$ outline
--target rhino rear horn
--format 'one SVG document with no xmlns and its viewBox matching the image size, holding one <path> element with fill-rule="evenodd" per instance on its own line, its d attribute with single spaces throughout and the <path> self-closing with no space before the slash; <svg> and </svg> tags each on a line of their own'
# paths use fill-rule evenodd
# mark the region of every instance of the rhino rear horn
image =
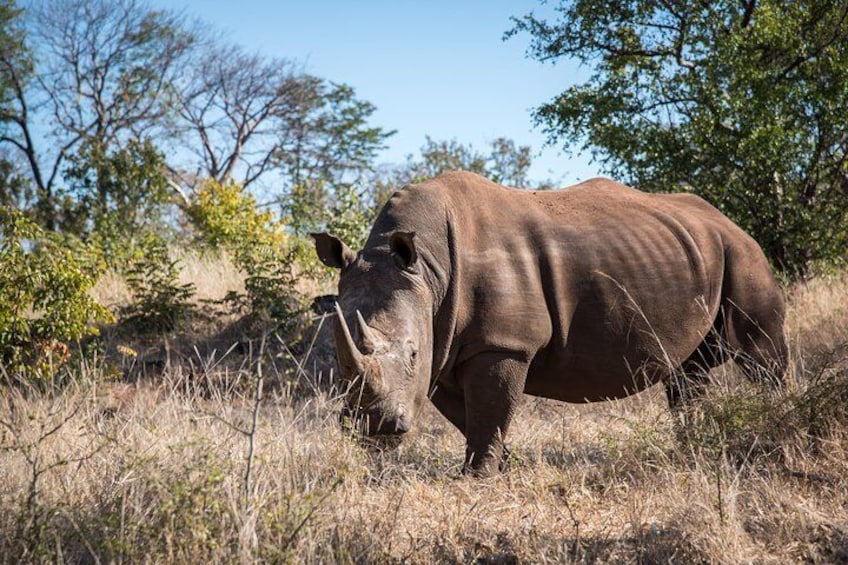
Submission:
<svg viewBox="0 0 848 565">
<path fill-rule="evenodd" d="M 368 326 L 359 310 L 356 311 L 358 326 L 358 331 L 362 347 L 363 353 L 368 354 L 372 354 L 377 350 L 381 340 L 369 326 Z"/>
<path fill-rule="evenodd" d="M 342 310 L 337 301 L 335 307 L 337 318 L 335 327 L 336 331 L 336 344 L 338 359 L 343 378 L 352 379 L 364 374 L 366 365 L 365 361 L 365 357 L 358 349 L 352 337 Z"/>
</svg>

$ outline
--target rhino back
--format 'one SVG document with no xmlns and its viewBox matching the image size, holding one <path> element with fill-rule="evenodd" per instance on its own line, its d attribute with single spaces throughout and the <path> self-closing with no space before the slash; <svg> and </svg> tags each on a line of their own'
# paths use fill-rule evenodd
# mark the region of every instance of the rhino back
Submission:
<svg viewBox="0 0 848 565">
<path fill-rule="evenodd" d="M 448 380 L 453 367 L 484 351 L 510 351 L 532 361 L 526 392 L 573 402 L 619 397 L 648 385 L 692 353 L 711 326 L 721 300 L 726 247 L 740 237 L 735 226 L 700 199 L 650 195 L 604 179 L 594 179 L 560 191 L 527 191 L 505 188 L 469 173 L 453 173 L 406 189 L 395 195 L 379 217 L 368 245 L 379 246 L 392 229 L 415 230 L 439 274 L 442 320 L 436 319 L 438 342 L 444 351 L 439 369 Z"/>
</svg>

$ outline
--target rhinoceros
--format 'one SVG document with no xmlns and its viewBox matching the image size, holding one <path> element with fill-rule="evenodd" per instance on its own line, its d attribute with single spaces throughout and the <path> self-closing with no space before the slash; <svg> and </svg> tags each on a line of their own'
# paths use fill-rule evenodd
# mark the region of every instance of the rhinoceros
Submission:
<svg viewBox="0 0 848 565">
<path fill-rule="evenodd" d="M 672 409 L 687 397 L 686 383 L 702 384 L 709 369 L 733 358 L 751 380 L 781 380 L 786 364 L 783 294 L 758 243 L 712 206 L 693 194 L 649 194 L 600 177 L 557 191 L 531 191 L 504 187 L 471 173 L 453 172 L 398 190 L 381 210 L 362 250 L 355 254 L 343 241 L 327 233 L 312 233 L 321 262 L 340 270 L 334 337 L 340 374 L 352 382 L 345 410 L 359 419 L 366 435 L 399 435 L 411 430 L 420 406 L 427 398 L 466 438 L 465 470 L 482 476 L 497 472 L 504 450 L 504 441 L 522 394 L 578 403 L 622 398 L 662 382 Z"/>
</svg>

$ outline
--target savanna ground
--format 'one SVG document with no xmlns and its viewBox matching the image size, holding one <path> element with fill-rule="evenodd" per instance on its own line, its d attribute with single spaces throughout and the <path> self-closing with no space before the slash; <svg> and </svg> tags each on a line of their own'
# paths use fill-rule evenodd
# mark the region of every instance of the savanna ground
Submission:
<svg viewBox="0 0 848 565">
<path fill-rule="evenodd" d="M 0 388 L 0 562 L 166 563 L 269 562 L 477 562 L 481 563 L 610 562 L 846 562 L 848 555 L 848 279 L 844 274 L 789 288 L 790 308 L 787 330 L 793 349 L 787 388 L 775 393 L 741 382 L 731 367 L 719 369 L 708 397 L 689 414 L 685 434 L 675 427 L 659 388 L 623 401 L 574 406 L 527 397 L 510 433 L 511 458 L 504 474 L 484 481 L 460 476 L 464 440 L 429 406 L 416 423 L 418 428 L 395 449 L 362 443 L 339 427 L 340 385 L 334 380 L 326 319 L 315 316 L 296 343 L 273 333 L 248 341 L 236 315 L 202 317 L 182 335 L 142 340 L 118 331 L 106 332 L 103 356 L 90 356 L 71 384 L 37 389 L 18 382 Z M 218 298 L 242 283 L 226 262 L 187 260 L 184 276 L 197 284 L 199 298 Z M 101 302 L 120 303 L 125 292 L 121 280 L 106 278 L 97 288 Z"/>
</svg>

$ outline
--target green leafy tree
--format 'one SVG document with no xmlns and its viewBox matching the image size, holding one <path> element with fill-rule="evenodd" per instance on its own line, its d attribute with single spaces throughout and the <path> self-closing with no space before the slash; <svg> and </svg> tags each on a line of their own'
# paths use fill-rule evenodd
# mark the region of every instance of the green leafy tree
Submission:
<svg viewBox="0 0 848 565">
<path fill-rule="evenodd" d="M 100 241 L 107 253 L 107 259 L 119 261 L 122 256 L 118 248 L 131 248 L 138 238 L 151 231 L 161 232 L 166 205 L 171 200 L 171 192 L 166 178 L 164 157 L 150 140 L 130 139 L 125 147 L 110 151 L 101 143 L 92 141 L 81 146 L 79 154 L 73 157 L 65 174 L 68 185 L 61 228 L 67 232 L 83 236 L 90 236 Z"/>
<path fill-rule="evenodd" d="M 529 169 L 532 163 L 530 146 L 517 146 L 513 140 L 501 137 L 491 141 L 490 152 L 485 173 L 494 182 L 518 188 L 529 188 L 531 183 L 528 177 Z"/>
<path fill-rule="evenodd" d="M 487 158 L 472 146 L 461 143 L 454 139 L 437 141 L 427 136 L 424 144 L 420 149 L 420 155 L 418 159 L 408 155 L 406 166 L 399 172 L 408 179 L 404 182 L 414 182 L 429 179 L 447 171 L 458 170 L 463 170 L 477 173 L 482 175 L 486 174 Z"/>
<path fill-rule="evenodd" d="M 373 200 L 376 207 L 381 206 L 394 192 L 405 184 L 419 182 L 439 175 L 444 172 L 458 170 L 473 172 L 505 185 L 521 188 L 530 188 L 532 184 L 528 177 L 529 170 L 532 163 L 531 148 L 527 146 L 518 146 L 513 140 L 506 138 L 497 138 L 491 142 L 488 154 L 480 152 L 470 144 L 464 144 L 454 140 L 435 141 L 428 135 L 418 157 L 409 154 L 404 164 L 382 172 L 373 182 Z M 548 188 L 540 186 L 536 188 Z"/>
<path fill-rule="evenodd" d="M 362 184 L 374 167 L 374 162 L 379 152 L 385 148 L 385 142 L 394 132 L 371 126 L 368 121 L 377 108 L 371 103 L 358 99 L 352 87 L 314 78 L 303 83 L 296 111 L 288 115 L 279 126 L 278 133 L 280 140 L 275 156 L 276 165 L 288 189 L 282 203 L 284 212 L 292 219 L 292 229 L 300 236 L 321 226 L 329 208 L 345 208 L 357 203 L 348 198 L 351 187 Z M 345 211 L 367 215 L 367 206 L 360 209 Z"/>
<path fill-rule="evenodd" d="M 786 273 L 804 275 L 818 262 L 833 262 L 843 256 L 848 240 L 848 3 L 822 0 L 756 0 L 697 3 L 650 0 L 615 2 L 576 0 L 559 3 L 551 20 L 528 15 L 516 20 L 507 36 L 525 32 L 531 36 L 529 55 L 540 61 L 575 60 L 592 70 L 587 81 L 570 87 L 534 112 L 552 142 L 590 151 L 609 174 L 650 191 L 689 190 L 700 194 L 730 216 L 760 242 L 773 262 Z"/>
<path fill-rule="evenodd" d="M 385 146 L 386 140 L 396 132 L 369 125 L 368 121 L 377 109 L 372 103 L 357 98 L 355 90 L 347 84 L 337 84 L 313 77 L 306 77 L 300 89 L 296 111 L 289 114 L 279 126 L 280 143 L 275 158 L 276 164 L 291 186 L 299 186 L 309 182 L 317 184 L 326 183 L 327 187 L 358 182 L 372 169 L 376 156 Z"/>
</svg>

